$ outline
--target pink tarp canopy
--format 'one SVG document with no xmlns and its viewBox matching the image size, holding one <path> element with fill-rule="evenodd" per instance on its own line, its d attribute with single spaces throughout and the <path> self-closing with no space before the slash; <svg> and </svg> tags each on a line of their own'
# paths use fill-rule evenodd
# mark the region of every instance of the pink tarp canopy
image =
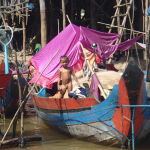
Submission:
<svg viewBox="0 0 150 150">
<path fill-rule="evenodd" d="M 69 66 L 73 67 L 74 70 L 77 71 L 81 69 L 84 61 L 82 51 L 80 44 L 82 43 L 83 46 L 89 50 L 89 51 L 94 52 L 94 51 L 91 47 L 91 45 L 95 42 L 96 42 L 98 46 L 96 50 L 97 55 L 102 59 L 107 59 L 111 57 L 117 50 L 121 50 L 122 51 L 127 49 L 131 47 L 134 42 L 138 40 L 141 36 L 139 36 L 135 38 L 116 45 L 112 44 L 119 38 L 119 34 L 110 33 L 106 33 L 97 31 L 87 28 L 70 24 L 61 32 L 54 38 L 43 48 L 36 54 L 31 58 L 30 63 L 35 67 L 36 71 L 33 78 L 31 79 L 30 83 L 36 83 L 43 86 L 44 87 L 51 88 L 52 83 L 56 82 L 58 77 L 57 72 L 58 70 L 61 66 L 59 62 L 60 62 L 60 57 L 64 55 L 68 56 L 70 61 Z M 39 76 L 42 72 L 42 75 L 39 79 Z"/>
</svg>

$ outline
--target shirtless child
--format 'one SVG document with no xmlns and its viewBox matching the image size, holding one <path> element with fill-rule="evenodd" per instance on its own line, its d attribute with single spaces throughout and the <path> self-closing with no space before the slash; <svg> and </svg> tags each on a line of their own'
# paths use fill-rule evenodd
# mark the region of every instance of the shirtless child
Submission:
<svg viewBox="0 0 150 150">
<path fill-rule="evenodd" d="M 67 56 L 61 56 L 60 61 L 60 62 L 62 66 L 59 70 L 59 74 L 58 85 L 58 90 L 60 91 L 61 97 L 62 98 L 63 98 L 67 90 L 69 94 L 70 91 L 72 91 L 72 82 L 71 75 L 73 75 L 73 76 L 76 81 L 78 86 L 80 86 L 80 85 L 74 73 L 70 67 L 68 67 L 69 60 Z"/>
</svg>

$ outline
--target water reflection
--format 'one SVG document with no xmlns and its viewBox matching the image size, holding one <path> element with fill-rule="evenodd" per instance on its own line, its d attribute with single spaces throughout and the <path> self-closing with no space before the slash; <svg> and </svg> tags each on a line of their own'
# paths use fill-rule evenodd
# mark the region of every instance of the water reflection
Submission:
<svg viewBox="0 0 150 150">
<path fill-rule="evenodd" d="M 119 150 L 122 148 L 118 148 L 103 146 L 85 141 L 78 140 L 69 136 L 65 135 L 61 133 L 55 129 L 48 126 L 39 118 L 38 118 L 36 114 L 32 115 L 30 113 L 24 120 L 24 130 L 25 128 L 24 136 L 33 136 L 42 137 L 42 141 L 34 142 L 27 143 L 24 149 L 27 150 L 94 150 Z M 149 150 L 149 146 L 145 144 L 144 145 L 140 145 L 136 150 Z M 3 131 L 7 129 L 5 128 L 9 125 L 8 124 L 10 121 L 8 118 L 3 126 L 1 122 L 1 130 L 3 127 Z M 1 149 L 14 150 L 20 150 L 23 148 L 15 147 L 4 147 Z M 17 130 L 19 135 L 20 129 L 20 123 L 18 122 Z M 150 141 L 150 137 L 148 140 Z"/>
</svg>

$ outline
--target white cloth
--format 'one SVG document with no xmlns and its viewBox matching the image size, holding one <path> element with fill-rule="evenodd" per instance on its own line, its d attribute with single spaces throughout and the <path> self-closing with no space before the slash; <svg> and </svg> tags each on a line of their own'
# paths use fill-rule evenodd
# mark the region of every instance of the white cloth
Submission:
<svg viewBox="0 0 150 150">
<path fill-rule="evenodd" d="M 141 48 L 146 49 L 146 44 L 142 43 L 136 42 Z"/>
<path fill-rule="evenodd" d="M 82 93 L 80 90 L 80 87 L 77 87 L 73 89 L 70 93 L 71 94 L 72 93 L 78 96 L 78 98 L 83 98 L 87 97 L 83 94 Z"/>
</svg>

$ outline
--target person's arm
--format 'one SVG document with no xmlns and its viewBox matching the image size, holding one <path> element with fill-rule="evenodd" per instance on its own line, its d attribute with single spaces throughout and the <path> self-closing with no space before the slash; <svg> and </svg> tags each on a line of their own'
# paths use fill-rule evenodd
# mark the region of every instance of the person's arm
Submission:
<svg viewBox="0 0 150 150">
<path fill-rule="evenodd" d="M 73 70 L 71 70 L 72 75 L 76 82 L 79 87 L 81 86 Z"/>
</svg>

